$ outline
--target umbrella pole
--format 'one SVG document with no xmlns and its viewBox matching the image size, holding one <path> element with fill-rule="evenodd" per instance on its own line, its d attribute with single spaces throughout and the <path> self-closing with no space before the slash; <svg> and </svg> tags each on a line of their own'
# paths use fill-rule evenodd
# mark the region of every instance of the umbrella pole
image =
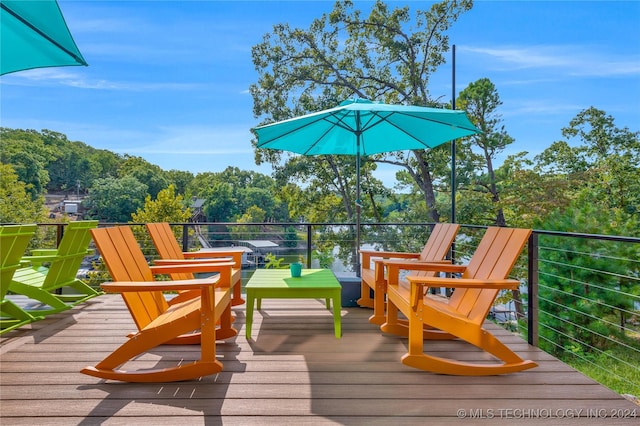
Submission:
<svg viewBox="0 0 640 426">
<path fill-rule="evenodd" d="M 359 277 L 361 276 L 361 269 L 359 249 L 360 249 L 360 225 L 361 211 L 360 188 L 360 155 L 359 148 L 360 140 L 360 135 L 358 135 L 358 151 L 356 155 L 356 222 L 356 248 L 355 252 L 356 258 L 356 276 Z"/>
<path fill-rule="evenodd" d="M 356 275 L 359 279 L 361 276 L 361 270 L 360 253 L 359 253 L 361 241 L 360 240 L 360 230 L 361 208 L 362 204 L 360 198 L 360 166 L 361 160 L 360 156 L 361 150 L 361 135 L 362 133 L 360 119 L 360 112 L 356 110 L 356 127 L 355 131 L 357 148 L 356 146 L 356 243 L 355 258 L 356 262 L 355 266 L 356 270 Z"/>
</svg>

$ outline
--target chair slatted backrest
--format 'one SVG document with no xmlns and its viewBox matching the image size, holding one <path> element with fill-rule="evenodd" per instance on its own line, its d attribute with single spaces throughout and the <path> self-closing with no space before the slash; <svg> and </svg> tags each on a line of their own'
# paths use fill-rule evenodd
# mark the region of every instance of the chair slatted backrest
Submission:
<svg viewBox="0 0 640 426">
<path fill-rule="evenodd" d="M 146 226 L 157 250 L 162 257 L 168 259 L 184 259 L 183 253 L 169 224 L 165 222 L 160 223 L 147 223 Z"/>
<path fill-rule="evenodd" d="M 61 284 L 74 281 L 83 260 L 88 253 L 88 249 L 91 239 L 90 229 L 98 227 L 98 220 L 82 221 L 70 222 L 65 228 L 63 236 L 57 249 L 57 253 L 55 258 L 47 269 L 45 279 L 42 286 L 43 290 L 53 290 L 60 287 Z"/>
<path fill-rule="evenodd" d="M 483 237 L 470 260 L 466 270 L 461 278 L 490 279 L 506 279 L 521 253 L 532 231 L 528 229 L 489 227 Z M 449 305 L 471 320 L 480 323 L 486 318 L 499 291 L 495 289 L 457 289 L 450 298 Z"/>
<path fill-rule="evenodd" d="M 458 231 L 460 226 L 459 224 L 443 223 L 437 223 L 430 234 L 427 242 L 420 255 L 420 260 L 436 259 L 445 257 L 441 253 L 448 251 Z"/>
<path fill-rule="evenodd" d="M 185 259 L 182 250 L 177 241 L 176 237 L 173 233 L 169 224 L 165 222 L 159 223 L 147 223 L 146 225 L 148 232 L 161 259 Z M 175 280 L 193 279 L 194 275 L 191 273 L 172 273 L 171 278 Z"/>
<path fill-rule="evenodd" d="M 460 224 L 442 223 L 437 223 L 434 227 L 420 255 L 419 261 L 440 260 L 445 259 L 457 234 L 460 227 Z M 410 271 L 408 274 L 416 276 L 432 276 L 436 273 L 428 271 Z"/>
<path fill-rule="evenodd" d="M 37 228 L 37 224 L 26 224 L 24 225 L 10 225 L 0 226 L 0 295 L 3 299 L 8 291 L 14 272 L 19 268 L 21 259 L 25 254 L 27 247 Z"/>
<path fill-rule="evenodd" d="M 99 252 L 110 273 L 113 282 L 124 281 L 141 282 L 154 280 L 153 275 L 133 233 L 129 226 L 118 226 L 106 228 L 99 228 L 90 230 Z M 137 326 L 140 330 L 168 309 L 168 304 L 162 292 L 158 291 L 144 291 L 140 292 L 126 292 L 121 294 Z"/>
</svg>

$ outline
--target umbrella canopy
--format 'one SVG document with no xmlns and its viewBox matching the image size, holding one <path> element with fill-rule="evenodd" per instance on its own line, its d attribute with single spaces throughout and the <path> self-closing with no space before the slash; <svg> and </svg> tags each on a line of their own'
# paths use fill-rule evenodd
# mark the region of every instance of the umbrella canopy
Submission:
<svg viewBox="0 0 640 426">
<path fill-rule="evenodd" d="M 360 247 L 360 157 L 384 152 L 433 148 L 448 141 L 480 132 L 470 121 L 464 111 L 449 110 L 416 106 L 396 105 L 380 103 L 362 99 L 344 101 L 337 107 L 254 128 L 258 138 L 257 147 L 284 150 L 304 155 L 355 155 L 357 175 L 356 196 L 357 212 L 356 245 Z"/>
<path fill-rule="evenodd" d="M 0 0 L 0 75 L 23 70 L 45 67 L 80 65 L 88 65 L 76 45 L 70 33 L 58 4 L 56 0 L 41 0 L 35 1 L 13 0 Z"/>
<path fill-rule="evenodd" d="M 480 132 L 469 120 L 464 111 L 459 111 L 415 106 L 395 105 L 380 103 L 362 99 L 344 101 L 337 107 L 279 122 L 258 127 L 254 129 L 258 136 L 257 147 L 284 150 L 305 155 L 368 155 L 399 150 L 426 149 L 435 147 L 450 140 Z"/>
</svg>

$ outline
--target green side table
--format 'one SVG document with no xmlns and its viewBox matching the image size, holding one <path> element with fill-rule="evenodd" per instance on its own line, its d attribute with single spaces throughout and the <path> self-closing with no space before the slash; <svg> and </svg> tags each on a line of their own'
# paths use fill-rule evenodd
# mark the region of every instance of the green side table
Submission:
<svg viewBox="0 0 640 426">
<path fill-rule="evenodd" d="M 254 306 L 257 298 L 257 308 L 261 309 L 261 299 L 266 298 L 326 298 L 327 309 L 330 309 L 330 300 L 333 301 L 334 328 L 336 338 L 341 338 L 341 285 L 331 270 L 325 269 L 303 269 L 301 277 L 291 277 L 290 269 L 257 269 L 246 285 L 247 300 L 246 309 L 246 338 L 250 341 Z"/>
</svg>

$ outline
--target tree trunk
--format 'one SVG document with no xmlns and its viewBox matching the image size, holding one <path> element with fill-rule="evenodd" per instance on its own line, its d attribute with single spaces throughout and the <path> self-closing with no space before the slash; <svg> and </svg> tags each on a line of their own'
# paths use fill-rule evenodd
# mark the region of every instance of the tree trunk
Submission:
<svg viewBox="0 0 640 426">
<path fill-rule="evenodd" d="M 423 192 L 425 200 L 425 202 L 431 217 L 431 221 L 437 223 L 440 221 L 440 216 L 436 209 L 436 200 L 429 164 L 423 157 L 420 151 L 413 151 L 418 161 L 418 174 L 415 174 L 416 182 Z"/>
</svg>

